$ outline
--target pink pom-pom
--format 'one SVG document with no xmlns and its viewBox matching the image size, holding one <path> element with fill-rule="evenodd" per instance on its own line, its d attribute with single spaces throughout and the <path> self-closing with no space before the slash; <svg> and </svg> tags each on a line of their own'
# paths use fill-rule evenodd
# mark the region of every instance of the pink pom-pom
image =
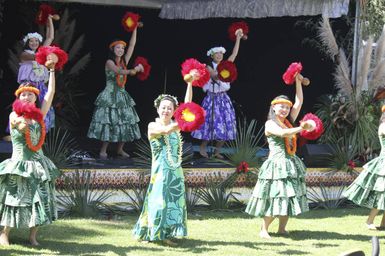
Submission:
<svg viewBox="0 0 385 256">
<path fill-rule="evenodd" d="M 191 58 L 184 61 L 181 66 L 181 71 L 183 78 L 187 75 L 191 75 L 191 73 L 195 72 L 195 74 L 196 78 L 193 80 L 192 84 L 193 86 L 202 87 L 209 81 L 210 77 L 209 71 L 207 70 L 206 65 L 201 63 L 195 59 Z"/>
<path fill-rule="evenodd" d="M 319 117 L 311 113 L 307 113 L 300 122 L 310 120 L 314 121 L 316 125 L 314 130 L 312 131 L 310 131 L 302 130 L 300 133 L 301 136 L 309 140 L 315 140 L 319 138 L 321 136 L 324 131 L 323 123 L 322 122 Z"/>
<path fill-rule="evenodd" d="M 296 75 L 300 73 L 301 73 L 302 69 L 302 64 L 299 62 L 293 62 L 287 69 L 285 73 L 284 73 L 282 77 L 285 83 L 285 84 L 290 85 L 294 83 Z"/>
</svg>

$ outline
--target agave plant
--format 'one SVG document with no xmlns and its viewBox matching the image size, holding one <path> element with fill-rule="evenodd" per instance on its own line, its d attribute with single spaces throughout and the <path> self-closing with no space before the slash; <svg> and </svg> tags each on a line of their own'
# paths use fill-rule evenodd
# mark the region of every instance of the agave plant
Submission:
<svg viewBox="0 0 385 256">
<path fill-rule="evenodd" d="M 330 146 L 332 150 L 332 154 L 326 159 L 328 166 L 334 170 L 347 171 L 351 171 L 350 164 L 351 161 L 354 161 L 357 154 L 357 146 L 354 142 L 354 136 L 343 135 L 342 137 L 338 137 L 338 135 L 333 135 L 335 136 L 330 137 Z"/>
<path fill-rule="evenodd" d="M 116 206 L 121 207 L 123 206 L 124 211 L 125 210 L 133 210 L 136 212 L 140 212 L 142 209 L 144 202 L 148 186 L 148 182 L 147 177 L 149 175 L 148 172 L 142 172 L 139 176 L 138 183 L 136 186 L 132 181 L 128 181 L 127 184 L 127 189 L 119 189 L 128 197 L 129 201 L 126 203 L 122 203 Z"/>
<path fill-rule="evenodd" d="M 257 121 L 253 119 L 248 124 L 246 119 L 238 120 L 237 135 L 235 140 L 226 142 L 226 147 L 233 149 L 233 152 L 228 153 L 224 153 L 228 160 L 222 160 L 222 162 L 226 163 L 231 166 L 237 167 L 243 162 L 247 162 L 250 168 L 258 168 L 262 164 L 263 160 L 257 153 L 261 148 L 265 142 L 263 142 L 264 132 L 264 126 L 260 127 L 257 132 Z"/>
<path fill-rule="evenodd" d="M 44 154 L 55 163 L 56 166 L 60 168 L 74 166 L 76 163 L 71 156 L 76 153 L 81 151 L 78 150 L 78 146 L 75 139 L 71 136 L 69 131 L 58 128 L 54 128 L 47 134 L 43 148 Z"/>
<path fill-rule="evenodd" d="M 224 180 L 220 174 L 215 174 L 212 176 L 206 176 L 205 179 L 206 186 L 203 188 L 197 188 L 196 194 L 202 201 L 208 205 L 210 209 L 217 210 L 224 209 L 228 209 L 230 205 L 232 199 L 239 203 L 239 200 L 234 196 L 240 193 L 231 191 L 231 189 L 237 176 L 235 172 L 230 175 Z"/>
<path fill-rule="evenodd" d="M 190 212 L 194 211 L 195 207 L 196 207 L 199 201 L 199 197 L 197 193 L 199 189 L 200 188 L 194 187 L 186 187 L 186 202 L 187 210 Z"/>
<path fill-rule="evenodd" d="M 134 158 L 134 161 L 137 166 L 144 168 L 151 169 L 152 157 L 151 147 L 148 139 L 146 138 L 141 138 L 140 140 L 135 143 L 137 152 L 136 150 L 134 153 L 137 157 L 138 158 Z M 192 160 L 193 153 L 191 144 L 184 144 L 182 154 L 182 167 L 184 167 L 190 165 Z"/>
<path fill-rule="evenodd" d="M 319 188 L 319 190 L 314 187 L 308 187 L 307 190 L 307 196 L 309 201 L 313 206 L 314 204 L 314 208 L 335 209 L 339 207 L 348 200 L 344 197 L 342 197 L 342 193 L 344 192 L 346 186 L 330 187 L 326 186 L 322 183 L 320 183 Z"/>
<path fill-rule="evenodd" d="M 85 170 L 82 171 L 76 170 L 64 178 L 64 185 L 63 189 L 57 191 L 58 195 L 57 200 L 58 204 L 61 209 L 60 212 L 65 216 L 88 217 L 97 217 L 102 214 L 107 212 L 111 212 L 111 208 L 104 202 L 107 200 L 113 195 L 113 191 L 101 190 L 97 190 L 94 183 L 95 173 L 91 174 L 91 171 Z"/>
</svg>

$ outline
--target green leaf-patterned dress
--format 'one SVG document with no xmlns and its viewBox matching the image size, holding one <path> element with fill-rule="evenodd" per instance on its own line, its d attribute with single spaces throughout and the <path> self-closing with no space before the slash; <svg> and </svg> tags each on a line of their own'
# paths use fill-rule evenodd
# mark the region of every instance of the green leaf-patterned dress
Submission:
<svg viewBox="0 0 385 256">
<path fill-rule="evenodd" d="M 150 139 L 152 154 L 152 159 L 151 178 L 146 197 L 141 214 L 132 232 L 136 238 L 147 241 L 152 241 L 168 239 L 174 237 L 187 235 L 187 215 L 185 193 L 184 178 L 183 171 L 181 167 L 182 141 L 181 136 L 179 132 L 173 132 L 168 135 L 162 135 L 156 138 Z"/>
<path fill-rule="evenodd" d="M 94 138 L 102 141 L 113 142 L 130 142 L 137 139 L 140 139 L 140 132 L 138 124 L 139 118 L 134 108 L 135 104 L 134 100 L 132 98 L 124 88 L 118 86 L 116 80 L 116 74 L 110 70 L 105 70 L 107 84 L 104 90 L 100 93 L 95 101 L 95 108 L 88 132 L 87 136 L 90 138 Z"/>
<path fill-rule="evenodd" d="M 12 140 L 13 150 L 12 157 L 0 163 L 0 225 L 19 228 L 33 227 L 48 224 L 57 219 L 57 210 L 55 194 L 55 179 L 60 175 L 60 171 L 53 163 L 53 162 L 44 155 L 41 149 L 35 152 L 31 150 L 27 147 L 23 131 L 12 128 L 10 132 Z M 40 127 L 37 122 L 29 126 L 32 142 L 35 146 L 40 138 Z"/>
<path fill-rule="evenodd" d="M 373 159 L 367 163 L 363 166 L 363 170 L 360 174 L 347 189 L 344 193 L 344 197 L 345 196 L 356 204 L 365 207 L 372 209 L 373 208 L 380 210 L 385 210 L 385 135 L 382 135 L 379 137 L 381 145 L 381 151 L 379 156 Z"/>
<path fill-rule="evenodd" d="M 263 217 L 264 216 L 291 216 L 299 214 L 309 210 L 306 194 L 305 175 L 306 168 L 303 162 L 295 155 L 290 155 L 286 152 L 284 138 L 272 135 L 267 137 L 270 152 L 268 158 L 262 165 L 259 171 L 257 182 L 252 195 L 245 211 L 251 215 Z"/>
</svg>

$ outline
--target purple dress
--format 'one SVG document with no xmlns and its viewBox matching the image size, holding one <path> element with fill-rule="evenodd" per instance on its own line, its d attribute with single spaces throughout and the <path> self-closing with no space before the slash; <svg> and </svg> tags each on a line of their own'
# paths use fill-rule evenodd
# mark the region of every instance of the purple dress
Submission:
<svg viewBox="0 0 385 256">
<path fill-rule="evenodd" d="M 20 64 L 17 82 L 20 84 L 24 82 L 29 82 L 33 84 L 38 88 L 40 92 L 39 97 L 39 102 L 42 103 L 45 95 L 47 92 L 47 87 L 45 84 L 48 80 L 49 75 L 46 67 L 40 64 L 35 61 L 26 61 L 21 63 Z M 53 107 L 51 107 L 46 115 L 45 119 L 44 119 L 46 127 L 46 131 L 54 127 L 55 121 L 55 116 Z M 28 51 L 30 54 L 34 52 Z"/>
<path fill-rule="evenodd" d="M 204 85 L 203 89 L 207 94 L 202 103 L 202 107 L 205 109 L 206 113 L 205 123 L 198 129 L 191 133 L 192 137 L 203 140 L 218 140 L 223 141 L 234 140 L 236 135 L 236 125 L 235 112 L 231 100 L 226 92 L 230 89 L 230 83 L 210 79 L 208 83 Z M 214 70 L 216 70 L 217 64 L 213 63 Z"/>
</svg>

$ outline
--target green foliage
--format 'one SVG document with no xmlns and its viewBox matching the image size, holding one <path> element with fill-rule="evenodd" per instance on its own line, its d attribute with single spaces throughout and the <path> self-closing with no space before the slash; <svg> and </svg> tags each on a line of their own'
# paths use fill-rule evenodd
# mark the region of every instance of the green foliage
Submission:
<svg viewBox="0 0 385 256">
<path fill-rule="evenodd" d="M 58 190 L 58 195 L 57 200 L 58 204 L 62 209 L 61 213 L 65 216 L 88 217 L 99 217 L 102 213 L 111 212 L 110 207 L 104 202 L 113 195 L 113 192 L 105 190 L 100 190 L 95 187 L 94 180 L 96 173 L 91 174 L 91 171 L 83 170 L 84 171 L 75 170 L 74 172 L 65 176 L 64 185 L 63 190 Z"/>
<path fill-rule="evenodd" d="M 364 38 L 366 38 L 370 35 L 375 35 L 373 36 L 378 37 L 381 33 L 383 27 L 385 23 L 385 1 L 383 0 L 363 0 L 365 1 L 361 1 L 362 5 L 361 7 L 362 9 L 362 13 L 361 17 L 363 28 L 363 34 Z"/>
<path fill-rule="evenodd" d="M 349 161 L 354 161 L 357 154 L 357 145 L 354 141 L 353 136 L 343 135 L 340 137 L 337 135 L 332 135 L 329 140 L 330 146 L 332 150 L 332 154 L 326 159 L 328 166 L 334 170 L 347 171 L 351 171 L 351 167 L 349 165 Z"/>
<path fill-rule="evenodd" d="M 235 140 L 226 142 L 226 146 L 234 150 L 234 152 L 224 154 L 229 160 L 221 160 L 231 166 L 238 167 L 241 162 L 247 162 L 250 168 L 259 168 L 263 161 L 263 159 L 259 156 L 257 156 L 257 153 L 261 148 L 265 142 L 263 142 L 264 134 L 264 126 L 260 127 L 257 132 L 257 121 L 253 119 L 249 123 L 244 119 L 238 121 L 237 134 Z"/>
<path fill-rule="evenodd" d="M 236 172 L 230 175 L 224 180 L 220 174 L 215 174 L 212 176 L 206 176 L 205 179 L 206 186 L 202 188 L 197 188 L 196 195 L 213 210 L 228 209 L 230 205 L 230 200 L 233 199 L 237 202 L 240 201 L 234 196 L 239 194 L 239 193 L 231 191 L 231 189 L 235 181 L 237 176 Z"/>
<path fill-rule="evenodd" d="M 148 186 L 148 180 L 146 180 L 146 176 L 149 176 L 148 172 L 142 172 L 139 176 L 138 183 L 137 185 L 130 181 L 127 182 L 127 189 L 119 189 L 128 197 L 129 201 L 130 202 L 124 203 L 122 203 L 116 206 L 124 206 L 124 210 L 127 211 L 133 210 L 136 212 L 140 212 L 142 209 L 144 202 Z"/>
<path fill-rule="evenodd" d="M 308 199 L 311 204 L 314 204 L 314 208 L 333 209 L 339 208 L 342 204 L 346 202 L 348 200 L 344 197 L 342 197 L 342 193 L 344 192 L 345 188 L 345 186 L 332 187 L 325 186 L 322 182 L 321 184 L 320 182 L 319 191 L 314 187 L 308 187 L 307 190 L 308 195 Z"/>
<path fill-rule="evenodd" d="M 192 212 L 194 211 L 198 203 L 199 199 L 199 197 L 197 193 L 199 189 L 200 188 L 194 187 L 186 187 L 186 201 L 187 211 Z"/>
<path fill-rule="evenodd" d="M 47 133 L 45 141 L 43 148 L 44 153 L 50 160 L 54 162 L 57 167 L 61 168 L 74 166 L 76 164 L 70 156 L 78 151 L 78 146 L 75 139 L 71 136 L 69 131 L 58 128 L 53 128 Z"/>
</svg>

